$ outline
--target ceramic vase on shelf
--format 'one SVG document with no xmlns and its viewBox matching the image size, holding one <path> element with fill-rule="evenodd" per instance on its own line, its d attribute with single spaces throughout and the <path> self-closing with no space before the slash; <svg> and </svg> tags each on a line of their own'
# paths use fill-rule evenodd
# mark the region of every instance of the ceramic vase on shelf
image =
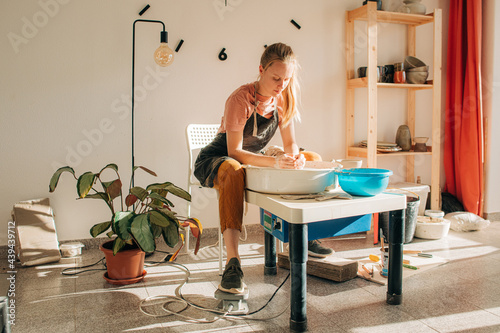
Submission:
<svg viewBox="0 0 500 333">
<path fill-rule="evenodd" d="M 417 152 L 427 152 L 427 148 L 426 144 L 429 138 L 427 137 L 415 137 L 414 140 L 415 144 L 414 151 Z"/>
<path fill-rule="evenodd" d="M 400 125 L 397 131 L 396 138 L 396 143 L 403 151 L 407 151 L 411 150 L 412 143 L 411 139 L 411 135 L 409 127 L 406 125 Z"/>
</svg>

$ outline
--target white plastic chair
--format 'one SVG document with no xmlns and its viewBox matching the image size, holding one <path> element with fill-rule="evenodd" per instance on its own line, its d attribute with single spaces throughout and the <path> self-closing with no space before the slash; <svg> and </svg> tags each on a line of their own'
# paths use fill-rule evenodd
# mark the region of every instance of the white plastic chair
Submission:
<svg viewBox="0 0 500 333">
<path fill-rule="evenodd" d="M 188 189 L 189 194 L 191 194 L 191 187 L 194 186 L 203 187 L 193 174 L 194 168 L 194 162 L 193 151 L 204 147 L 212 141 L 216 135 L 221 124 L 189 124 L 186 129 L 186 134 L 189 157 Z M 223 251 L 223 239 L 220 228 L 220 220 L 218 226 L 219 263 L 219 275 L 222 275 Z M 186 250 L 189 251 L 189 226 L 186 232 Z M 191 203 L 188 201 L 187 212 L 187 216 L 191 218 Z M 218 197 L 218 190 L 217 195 Z"/>
</svg>

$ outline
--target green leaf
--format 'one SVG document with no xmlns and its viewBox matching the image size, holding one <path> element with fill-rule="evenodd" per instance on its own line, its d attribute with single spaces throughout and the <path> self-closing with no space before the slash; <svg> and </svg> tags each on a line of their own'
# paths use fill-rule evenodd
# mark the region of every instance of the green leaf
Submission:
<svg viewBox="0 0 500 333">
<path fill-rule="evenodd" d="M 162 228 L 157 225 L 153 224 L 151 224 L 152 232 L 153 230 L 153 235 L 155 239 L 161 236 L 162 234 Z"/>
<path fill-rule="evenodd" d="M 177 225 L 172 224 L 168 224 L 170 225 L 162 228 L 162 234 L 165 242 L 169 247 L 174 248 L 177 244 L 179 240 L 179 233 Z"/>
<path fill-rule="evenodd" d="M 96 192 L 98 193 L 89 194 L 85 196 L 85 198 L 96 199 L 101 199 L 105 201 L 108 201 L 109 199 L 108 194 L 107 194 L 103 192 Z"/>
<path fill-rule="evenodd" d="M 164 189 L 176 196 L 191 202 L 191 195 L 186 191 L 170 182 L 166 182 L 164 183 L 157 183 L 149 185 L 146 189 L 147 191 L 152 190 L 160 189 Z"/>
<path fill-rule="evenodd" d="M 170 224 L 175 222 L 176 221 L 172 222 L 169 216 L 158 211 L 152 211 L 149 213 L 150 217 L 150 221 L 152 225 L 156 225 L 162 227 L 166 227 Z"/>
<path fill-rule="evenodd" d="M 91 236 L 95 238 L 96 237 L 100 234 L 106 231 L 111 225 L 111 221 L 107 221 L 109 222 L 105 222 L 94 225 L 90 230 L 90 232 Z"/>
<path fill-rule="evenodd" d="M 161 204 L 160 205 L 155 202 L 152 202 L 147 205 L 150 209 L 151 210 L 159 210 L 163 208 L 164 206 L 165 205 Z"/>
<path fill-rule="evenodd" d="M 133 172 L 139 168 L 148 173 L 156 177 L 158 175 L 155 172 L 145 167 L 141 166 L 134 166 L 133 168 Z"/>
<path fill-rule="evenodd" d="M 162 202 L 168 206 L 169 206 L 173 207 L 173 203 L 171 202 L 167 199 L 159 194 L 155 192 L 151 192 L 148 196 L 149 197 L 152 199 L 154 199 L 153 203 L 157 205 L 161 205 Z"/>
<path fill-rule="evenodd" d="M 108 182 L 103 182 L 102 184 L 106 192 L 109 196 L 111 201 L 112 200 L 119 196 L 121 192 L 122 183 L 120 179 L 115 179 L 114 181 Z"/>
<path fill-rule="evenodd" d="M 90 172 L 85 172 L 85 173 L 81 175 L 78 179 L 77 184 L 77 192 L 80 198 L 84 198 L 88 193 L 92 187 L 96 176 L 94 173 Z"/>
<path fill-rule="evenodd" d="M 58 183 L 60 176 L 63 172 L 71 172 L 76 179 L 74 169 L 68 166 L 64 166 L 66 167 L 62 167 L 57 170 L 56 171 L 51 178 L 49 185 L 49 192 L 53 192 L 55 189 Z"/>
<path fill-rule="evenodd" d="M 166 200 L 167 201 L 162 201 L 164 200 L 160 201 L 164 203 L 169 207 L 174 207 L 174 204 L 169 200 L 165 197 L 169 194 L 168 190 L 162 189 L 153 189 L 152 188 L 151 193 L 156 193 Z M 156 202 L 159 204 L 160 204 L 160 202 Z"/>
<path fill-rule="evenodd" d="M 136 216 L 133 220 L 131 226 L 131 232 L 138 244 L 144 252 L 153 252 L 155 249 L 155 242 L 149 223 L 148 218 L 148 214 L 142 214 Z"/>
<path fill-rule="evenodd" d="M 131 239 L 132 237 L 130 233 L 131 224 L 133 219 L 133 218 L 137 215 L 132 212 L 116 212 L 114 216 L 113 225 L 114 227 L 114 231 L 122 240 L 126 241 Z"/>
<path fill-rule="evenodd" d="M 148 195 L 148 193 L 144 188 L 137 186 L 130 189 L 130 193 L 136 196 L 141 202 L 145 200 Z"/>
<path fill-rule="evenodd" d="M 114 239 L 113 246 L 113 255 L 115 255 L 127 244 L 120 238 L 118 237 Z"/>
<path fill-rule="evenodd" d="M 116 164 L 112 163 L 111 163 L 107 165 L 103 168 L 101 170 L 99 173 L 100 175 L 104 170 L 109 168 L 114 170 L 117 174 L 118 172 L 118 166 Z"/>
<path fill-rule="evenodd" d="M 105 235 L 109 238 L 113 238 L 111 237 L 115 234 L 113 230 L 111 230 Z"/>
<path fill-rule="evenodd" d="M 160 212 L 166 215 L 173 221 L 177 224 L 179 223 L 179 222 L 176 216 L 176 213 L 167 208 L 163 208 L 165 209 L 161 209 Z"/>
</svg>

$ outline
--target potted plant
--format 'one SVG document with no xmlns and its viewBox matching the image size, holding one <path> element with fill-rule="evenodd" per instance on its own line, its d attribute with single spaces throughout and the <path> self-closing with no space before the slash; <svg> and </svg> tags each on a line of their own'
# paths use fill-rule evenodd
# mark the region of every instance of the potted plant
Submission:
<svg viewBox="0 0 500 333">
<path fill-rule="evenodd" d="M 102 244 L 100 248 L 106 254 L 107 278 L 108 282 L 120 284 L 124 281 L 131 281 L 138 282 L 146 274 L 143 269 L 145 253 L 153 252 L 156 248 L 156 239 L 162 237 L 167 245 L 173 248 L 178 244 L 179 238 L 184 242 L 183 235 L 179 236 L 179 230 L 190 225 L 193 236 L 197 239 L 194 254 L 198 252 L 202 230 L 202 226 L 197 219 L 178 216 L 172 209 L 175 205 L 166 197 L 169 193 L 190 202 L 191 197 L 188 192 L 170 182 L 158 183 L 151 184 L 144 188 L 139 186 L 132 186 L 135 170 L 140 169 L 152 175 L 157 176 L 153 171 L 141 166 L 134 166 L 127 196 L 123 200 L 122 183 L 116 164 L 108 164 L 97 173 L 87 172 L 77 177 L 73 168 L 67 166 L 59 168 L 52 176 L 49 186 L 49 192 L 55 192 L 60 176 L 65 172 L 71 173 L 77 182 L 77 194 L 80 199 L 99 199 L 104 201 L 111 211 L 110 221 L 94 224 L 90 230 L 91 237 L 96 237 L 105 232 L 112 240 Z M 104 180 L 103 173 L 107 170 L 114 171 L 110 180 Z M 118 268 L 112 267 L 116 258 L 120 260 L 124 256 L 125 262 L 118 263 Z M 131 265 L 136 267 L 126 267 Z"/>
</svg>

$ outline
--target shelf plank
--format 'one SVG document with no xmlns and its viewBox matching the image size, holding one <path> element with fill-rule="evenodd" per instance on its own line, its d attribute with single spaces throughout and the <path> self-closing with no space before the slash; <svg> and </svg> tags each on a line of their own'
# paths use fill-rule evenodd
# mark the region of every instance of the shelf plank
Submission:
<svg viewBox="0 0 500 333">
<path fill-rule="evenodd" d="M 429 80 L 426 84 L 412 84 L 404 83 L 406 84 L 384 83 L 377 83 L 377 88 L 400 88 L 398 89 L 404 88 L 417 90 L 432 89 L 433 87 L 433 80 Z M 365 76 L 364 78 L 357 78 L 348 80 L 348 88 L 366 88 L 368 85 L 368 80 Z"/>
<path fill-rule="evenodd" d="M 391 12 L 383 11 L 378 11 L 377 20 L 379 22 L 399 24 L 416 25 L 420 25 L 434 22 L 434 18 L 433 14 L 425 15 L 412 14 Z"/>
<path fill-rule="evenodd" d="M 347 17 L 349 21 L 358 20 L 367 20 L 367 5 L 366 5 L 357 8 L 353 10 L 347 12 Z"/>
<path fill-rule="evenodd" d="M 428 151 L 426 152 L 403 151 L 385 153 L 377 152 L 377 156 L 395 157 L 396 156 L 404 156 L 427 155 L 432 155 L 432 147 L 428 145 Z M 354 147 L 349 147 L 348 152 L 348 156 L 359 157 L 366 158 L 368 152 L 367 148 L 352 146 Z"/>
<path fill-rule="evenodd" d="M 434 22 L 434 13 L 430 13 L 425 15 L 413 14 L 402 13 L 383 11 L 377 11 L 377 16 L 376 21 L 378 22 L 398 24 L 415 25 L 420 25 Z M 363 6 L 347 12 L 347 16 L 349 21 L 355 20 L 366 21 L 368 20 L 368 4 Z"/>
</svg>

